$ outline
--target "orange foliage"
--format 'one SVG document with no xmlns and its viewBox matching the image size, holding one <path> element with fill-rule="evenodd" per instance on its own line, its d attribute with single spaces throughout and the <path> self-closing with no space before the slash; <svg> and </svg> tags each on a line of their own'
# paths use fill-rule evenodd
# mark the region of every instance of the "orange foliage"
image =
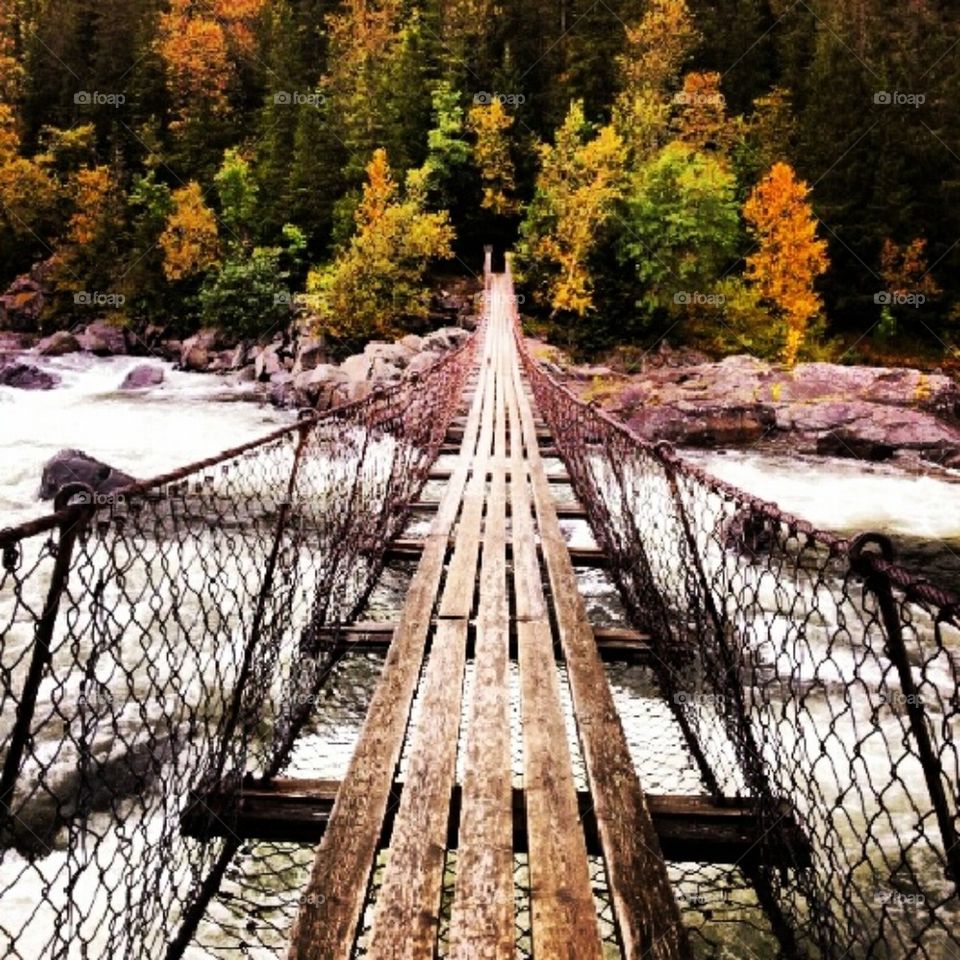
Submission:
<svg viewBox="0 0 960 960">
<path fill-rule="evenodd" d="M 68 227 L 68 238 L 71 243 L 81 246 L 93 244 L 108 230 L 112 227 L 109 216 L 111 196 L 116 186 L 109 168 L 102 166 L 91 168 L 84 168 L 76 172 L 72 183 L 75 205 Z"/>
<path fill-rule="evenodd" d="M 172 195 L 174 207 L 159 241 L 164 253 L 164 273 L 168 280 L 180 280 L 204 271 L 215 265 L 218 259 L 218 229 L 214 213 L 205 203 L 199 183 L 192 181 L 186 186 L 175 191 Z"/>
<path fill-rule="evenodd" d="M 165 67 L 168 88 L 179 108 L 183 120 L 198 115 L 204 105 L 214 112 L 225 112 L 228 106 L 227 94 L 237 61 L 251 56 L 256 48 L 252 25 L 265 6 L 265 0 L 171 0 L 169 9 L 161 15 L 158 48 Z"/>
<path fill-rule="evenodd" d="M 886 237 L 881 255 L 881 274 L 886 284 L 886 291 L 899 297 L 918 294 L 928 298 L 936 297 L 942 292 L 930 272 L 925 253 L 927 242 L 925 238 L 916 238 L 902 248 L 890 239 Z"/>
<path fill-rule="evenodd" d="M 758 244 L 757 252 L 747 258 L 746 278 L 757 287 L 762 297 L 781 315 L 787 326 L 787 340 L 782 357 L 789 366 L 795 364 L 809 324 L 822 311 L 822 300 L 814 288 L 815 280 L 828 269 L 827 243 L 816 236 L 818 224 L 808 200 L 811 189 L 805 182 L 798 180 L 792 168 L 786 163 L 776 163 L 751 193 L 744 207 L 744 216 Z"/>
</svg>

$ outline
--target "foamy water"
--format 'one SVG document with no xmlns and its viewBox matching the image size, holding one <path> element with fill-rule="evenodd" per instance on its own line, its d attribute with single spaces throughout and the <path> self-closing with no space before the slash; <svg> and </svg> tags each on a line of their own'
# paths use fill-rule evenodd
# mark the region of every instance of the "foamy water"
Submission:
<svg viewBox="0 0 960 960">
<path fill-rule="evenodd" d="M 292 414 L 258 402 L 217 402 L 218 398 L 240 400 L 249 389 L 230 385 L 221 377 L 175 371 L 171 363 L 127 357 L 101 358 L 78 354 L 58 358 L 30 358 L 30 362 L 61 377 L 62 385 L 50 391 L 28 391 L 0 386 L 0 528 L 10 526 L 50 509 L 37 498 L 43 464 L 63 448 L 76 448 L 138 478 L 148 478 L 255 438 L 292 420 Z M 159 386 L 137 391 L 119 390 L 128 371 L 144 363 L 163 367 L 166 381 Z"/>
</svg>

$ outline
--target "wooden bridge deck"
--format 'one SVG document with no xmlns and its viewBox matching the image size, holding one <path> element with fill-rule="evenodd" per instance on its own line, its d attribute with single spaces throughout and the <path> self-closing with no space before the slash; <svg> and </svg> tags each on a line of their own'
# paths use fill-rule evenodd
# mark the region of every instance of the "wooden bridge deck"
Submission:
<svg viewBox="0 0 960 960">
<path fill-rule="evenodd" d="M 354 951 L 378 853 L 386 842 L 388 853 L 373 911 L 366 955 L 372 958 L 432 958 L 436 954 L 442 890 L 452 836 L 457 845 L 449 954 L 455 960 L 513 958 L 516 950 L 514 857 L 520 832 L 529 858 L 533 952 L 537 958 L 601 958 L 603 951 L 588 863 L 588 839 L 602 853 L 622 951 L 627 959 L 687 957 L 687 947 L 648 805 L 640 787 L 604 673 L 599 645 L 586 616 L 550 489 L 531 403 L 523 381 L 512 326 L 512 290 L 507 276 L 494 276 L 480 360 L 456 461 L 424 542 L 401 618 L 393 625 L 385 665 L 346 777 L 325 809 L 322 838 L 291 938 L 290 960 L 348 960 Z M 512 782 L 510 660 L 512 633 L 516 642 L 522 723 L 523 801 L 518 808 Z M 557 651 L 564 659 L 589 790 L 577 792 L 564 715 Z M 420 712 L 407 749 L 402 791 L 396 777 L 417 689 Z M 474 668 L 471 692 L 463 704 L 468 658 Z M 463 781 L 457 784 L 458 743 L 462 753 Z"/>
</svg>

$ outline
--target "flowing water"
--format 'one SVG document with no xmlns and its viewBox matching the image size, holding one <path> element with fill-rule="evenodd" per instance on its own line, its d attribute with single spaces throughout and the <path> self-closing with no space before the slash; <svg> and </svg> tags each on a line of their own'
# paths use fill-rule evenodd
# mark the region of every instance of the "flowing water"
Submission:
<svg viewBox="0 0 960 960">
<path fill-rule="evenodd" d="M 165 363 L 166 381 L 162 386 L 132 393 L 118 391 L 126 373 L 141 361 L 130 358 L 99 359 L 73 356 L 40 361 L 40 365 L 63 378 L 60 388 L 36 394 L 0 387 L 0 528 L 13 525 L 47 510 L 36 497 L 43 463 L 61 448 L 75 447 L 139 478 L 149 477 L 254 438 L 293 418 L 290 414 L 242 400 L 245 392 L 216 378 L 178 372 Z M 891 467 L 750 452 L 690 455 L 713 473 L 822 527 L 849 535 L 871 529 L 895 538 L 905 561 L 925 562 L 953 587 L 960 584 L 960 475 L 915 475 Z M 298 888 L 310 862 L 309 851 L 294 846 L 250 844 L 227 873 L 223 895 L 213 903 L 189 956 L 223 956 L 245 943 L 242 955 L 276 957 L 295 903 L 281 890 Z M 607 671 L 644 787 L 655 793 L 701 793 L 704 788 L 677 726 L 648 668 L 612 665 Z M 379 670 L 379 657 L 348 657 L 322 694 L 315 716 L 289 766 L 286 775 L 342 778 Z M 734 943 L 765 957 L 772 947 L 752 894 L 736 871 L 688 864 L 671 865 L 687 921 L 694 929 L 729 914 Z M 623 609 L 604 574 L 581 570 L 580 581 L 593 620 L 599 624 L 623 624 Z M 62 850 L 49 856 L 46 870 L 39 862 L 27 881 L 7 891 L 3 867 L 0 876 L 0 912 L 27 909 L 64 857 Z M 363 619 L 393 620 L 397 617 L 411 569 L 389 570 Z M 571 543 L 590 544 L 589 530 L 581 523 L 565 524 Z M 698 945 L 700 956 L 724 956 L 718 947 Z M 570 491 L 557 487 L 557 499 L 570 500 Z M 107 828 L 108 816 L 95 817 L 97 827 Z M 571 727 L 571 748 L 577 756 L 576 736 Z M 797 735 L 809 718 L 796 720 Z M 16 857 L 7 866 L 19 870 Z"/>
</svg>

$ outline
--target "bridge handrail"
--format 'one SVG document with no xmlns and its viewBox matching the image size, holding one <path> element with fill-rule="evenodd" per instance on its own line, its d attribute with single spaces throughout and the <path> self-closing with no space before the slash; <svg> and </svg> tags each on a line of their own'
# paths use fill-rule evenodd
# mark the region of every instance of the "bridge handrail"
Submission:
<svg viewBox="0 0 960 960">
<path fill-rule="evenodd" d="M 462 362 L 464 355 L 474 349 L 477 335 L 475 331 L 459 345 L 445 353 L 426 371 L 406 376 L 403 380 L 386 385 L 378 384 L 367 396 L 341 404 L 320 412 L 302 411 L 303 415 L 295 422 L 236 446 L 153 477 L 136 481 L 112 491 L 112 497 L 130 497 L 149 493 L 184 479 L 190 475 L 217 465 L 324 422 L 347 417 L 370 406 L 380 397 L 396 395 L 423 381 L 435 377 L 447 367 Z M 104 504 L 76 504 L 63 507 L 10 527 L 0 528 L 0 549 L 28 537 L 53 530 L 86 512 L 107 509 Z"/>
</svg>

